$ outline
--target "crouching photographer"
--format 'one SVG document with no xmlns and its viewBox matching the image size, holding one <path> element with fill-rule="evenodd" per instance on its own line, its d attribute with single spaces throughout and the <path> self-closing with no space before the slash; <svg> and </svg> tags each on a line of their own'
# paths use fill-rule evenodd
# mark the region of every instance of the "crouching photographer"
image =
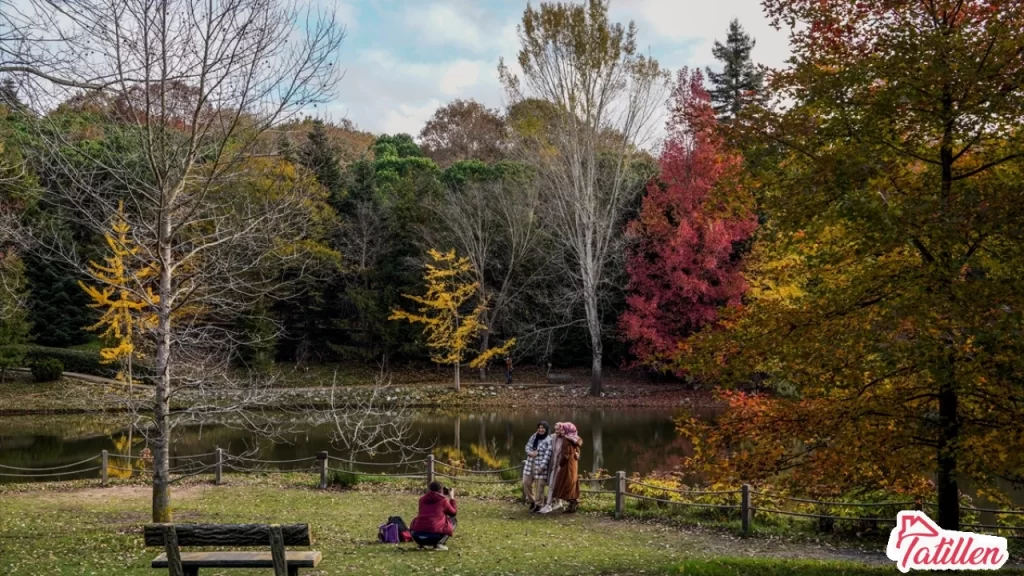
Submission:
<svg viewBox="0 0 1024 576">
<path fill-rule="evenodd" d="M 457 525 L 456 515 L 457 511 L 454 489 L 448 489 L 436 481 L 429 484 L 427 493 L 419 499 L 418 514 L 411 524 L 410 528 L 413 541 L 417 543 L 420 548 L 431 547 L 435 550 L 447 550 L 446 543 L 453 533 Z"/>
</svg>

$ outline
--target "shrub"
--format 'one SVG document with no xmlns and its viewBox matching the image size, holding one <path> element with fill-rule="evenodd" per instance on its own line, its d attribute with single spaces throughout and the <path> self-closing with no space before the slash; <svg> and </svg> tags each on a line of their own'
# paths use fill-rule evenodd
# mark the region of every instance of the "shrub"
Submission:
<svg viewBox="0 0 1024 576">
<path fill-rule="evenodd" d="M 352 488 L 359 484 L 360 480 L 358 474 L 336 470 L 330 471 L 329 484 L 344 489 Z"/>
<path fill-rule="evenodd" d="M 64 366 L 60 360 L 53 358 L 42 358 L 33 363 L 31 371 L 36 382 L 49 382 L 59 380 L 63 374 Z"/>
<path fill-rule="evenodd" d="M 99 352 L 94 350 L 78 350 L 29 345 L 25 347 L 25 359 L 31 365 L 37 364 L 40 360 L 49 358 L 59 360 L 67 371 L 93 375 L 111 377 L 116 373 L 117 366 L 102 364 Z"/>
<path fill-rule="evenodd" d="M 92 349 L 76 349 L 56 348 L 34 345 L 0 346 L 0 356 L 4 355 L 4 351 L 8 351 L 22 355 L 25 363 L 30 366 L 42 359 L 49 358 L 60 360 L 66 371 L 111 378 L 115 377 L 119 368 L 119 364 L 103 364 L 98 350 Z M 152 371 L 145 363 L 136 361 L 133 366 L 136 380 L 141 379 Z"/>
<path fill-rule="evenodd" d="M 6 379 L 6 373 L 9 368 L 14 368 L 23 366 L 24 358 L 24 347 L 13 345 L 11 346 L 0 346 L 0 383 L 4 383 Z"/>
</svg>

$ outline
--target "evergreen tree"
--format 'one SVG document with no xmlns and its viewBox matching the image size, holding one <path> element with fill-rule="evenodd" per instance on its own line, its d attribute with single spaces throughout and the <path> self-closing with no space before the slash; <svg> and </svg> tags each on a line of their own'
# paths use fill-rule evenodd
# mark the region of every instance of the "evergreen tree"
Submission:
<svg viewBox="0 0 1024 576">
<path fill-rule="evenodd" d="M 335 204 L 343 191 L 343 175 L 340 167 L 338 154 L 331 144 L 324 123 L 320 120 L 314 120 L 312 129 L 307 136 L 307 140 L 302 147 L 299 157 L 300 163 L 313 172 L 317 181 L 329 191 L 332 203 Z"/>
<path fill-rule="evenodd" d="M 66 347 L 84 343 L 90 339 L 86 328 L 95 322 L 95 312 L 88 307 L 89 298 L 78 284 L 79 275 L 53 261 L 27 256 L 25 269 L 29 288 L 29 319 L 33 327 L 34 340 L 37 344 L 56 347 Z"/>
<path fill-rule="evenodd" d="M 276 145 L 278 154 L 287 162 L 298 165 L 300 152 L 298 146 L 292 137 L 286 133 L 277 140 Z"/>
<path fill-rule="evenodd" d="M 710 67 L 705 70 L 713 88 L 709 91 L 719 121 L 728 121 L 736 117 L 746 102 L 750 100 L 750 93 L 759 93 L 763 86 L 763 72 L 757 69 L 751 58 L 751 52 L 755 45 L 755 40 L 744 31 L 738 20 L 734 19 L 730 23 L 725 45 L 716 40 L 712 51 L 715 58 L 723 63 L 722 73 L 713 72 Z"/>
</svg>

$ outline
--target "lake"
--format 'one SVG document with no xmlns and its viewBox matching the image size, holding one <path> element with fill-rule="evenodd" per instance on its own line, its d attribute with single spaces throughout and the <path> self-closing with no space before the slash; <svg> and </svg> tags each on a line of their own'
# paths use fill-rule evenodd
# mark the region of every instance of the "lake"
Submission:
<svg viewBox="0 0 1024 576">
<path fill-rule="evenodd" d="M 541 409 L 508 411 L 474 410 L 455 415 L 428 411 L 417 411 L 412 418 L 413 445 L 420 451 L 405 458 L 419 460 L 432 451 L 441 461 L 458 456 L 471 468 L 489 468 L 513 466 L 524 458 L 525 444 L 540 422 L 574 421 L 584 442 L 580 465 L 581 471 L 595 472 L 599 470 L 647 473 L 656 470 L 671 470 L 692 452 L 689 442 L 677 435 L 673 420 L 680 412 L 662 409 Z M 54 415 L 5 417 L 0 425 L 0 465 L 26 467 L 53 467 L 80 461 L 108 450 L 111 456 L 128 453 L 129 426 L 117 416 Z M 402 454 L 356 454 L 332 443 L 328 427 L 300 426 L 295 430 L 272 440 L 238 427 L 220 424 L 182 425 L 174 429 L 171 453 L 171 468 L 190 463 L 186 456 L 213 452 L 217 448 L 263 460 L 292 460 L 312 456 L 325 449 L 333 456 L 377 463 L 401 462 Z M 410 466 L 354 468 L 364 472 L 422 471 L 422 464 Z M 136 430 L 132 433 L 131 454 L 139 454 L 147 443 Z M 306 468 L 310 462 L 281 465 L 285 468 Z M 24 480 L 0 475 L 0 482 Z M 70 479 L 76 476 L 70 475 L 47 479 Z M 96 471 L 78 476 L 95 477 Z M 82 467 L 98 466 L 98 460 Z"/>
</svg>

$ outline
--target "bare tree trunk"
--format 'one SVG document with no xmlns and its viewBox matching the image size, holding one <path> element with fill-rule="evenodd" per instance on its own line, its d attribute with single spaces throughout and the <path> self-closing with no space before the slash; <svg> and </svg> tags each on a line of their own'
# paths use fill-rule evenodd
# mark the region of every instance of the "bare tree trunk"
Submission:
<svg viewBox="0 0 1024 576">
<path fill-rule="evenodd" d="M 592 370 L 590 396 L 600 397 L 602 393 L 602 342 L 601 333 L 602 329 L 600 318 L 598 296 L 596 289 L 592 284 L 586 288 L 585 309 L 588 329 L 590 336 L 592 351 Z"/>
<path fill-rule="evenodd" d="M 459 394 L 461 385 L 460 382 L 460 363 L 455 361 L 454 366 L 454 391 Z"/>
<path fill-rule="evenodd" d="M 155 427 L 153 471 L 152 510 L 152 521 L 158 523 L 169 523 L 173 521 L 170 499 L 169 472 L 169 449 L 170 437 L 169 404 L 171 389 L 170 352 L 171 344 L 171 311 L 172 303 L 169 297 L 163 297 L 158 304 L 158 323 L 156 337 L 156 367 L 157 373 L 154 406 L 154 421 Z M 160 259 L 160 293 L 166 295 L 172 294 L 172 259 L 170 238 L 171 226 L 166 211 L 160 219 L 159 228 L 158 252 Z"/>
<path fill-rule="evenodd" d="M 459 450 L 461 449 L 460 443 L 461 429 L 461 416 L 457 415 L 455 420 L 454 431 L 454 444 L 456 449 Z"/>
<path fill-rule="evenodd" d="M 485 353 L 489 347 L 489 338 L 491 333 L 490 324 L 491 318 L 486 318 L 483 323 L 488 327 L 481 333 L 480 354 Z M 480 367 L 480 382 L 486 382 L 487 376 L 487 365 L 485 364 Z"/>
<path fill-rule="evenodd" d="M 603 445 L 603 414 L 599 414 L 594 420 L 592 424 L 592 436 L 593 458 L 593 463 L 592 472 L 596 474 L 597 471 L 604 468 Z"/>
</svg>

